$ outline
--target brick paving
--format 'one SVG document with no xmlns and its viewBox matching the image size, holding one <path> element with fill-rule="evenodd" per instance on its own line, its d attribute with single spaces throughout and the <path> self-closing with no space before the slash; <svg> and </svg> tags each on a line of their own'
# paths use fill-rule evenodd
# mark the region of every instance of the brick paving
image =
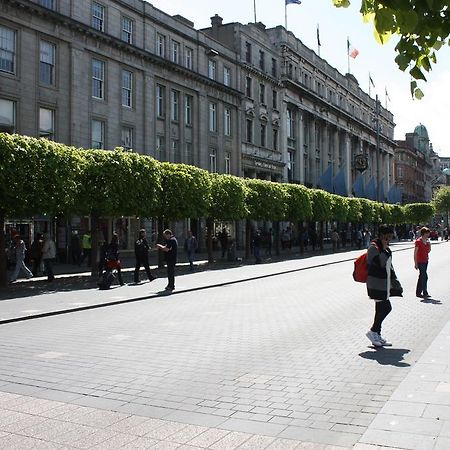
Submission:
<svg viewBox="0 0 450 450">
<path fill-rule="evenodd" d="M 383 445 L 401 448 L 444 448 L 450 435 L 449 360 L 445 357 L 450 310 L 445 272 L 448 244 L 433 246 L 429 285 L 435 297 L 426 304 L 413 297 L 415 278 L 411 250 L 394 253 L 394 264 L 405 288 L 405 297 L 394 301 L 394 311 L 386 321 L 385 332 L 395 346 L 378 351 L 368 347 L 364 335 L 372 316 L 373 305 L 366 297 L 364 287 L 351 281 L 351 261 L 292 273 L 307 260 L 292 261 L 237 269 L 244 278 L 287 272 L 279 275 L 192 292 L 191 283 L 207 282 L 208 273 L 178 277 L 181 293 L 168 297 L 156 296 L 142 301 L 0 326 L 0 448 L 289 448 L 381 450 Z M 8 314 L 18 314 L 27 300 L 38 310 L 51 302 L 89 302 L 98 297 L 98 291 L 85 290 L 9 300 Z M 210 280 L 233 279 L 235 269 L 210 273 Z M 316 256 L 318 262 L 343 257 L 339 255 Z M 139 294 L 154 284 L 135 287 Z"/>
</svg>

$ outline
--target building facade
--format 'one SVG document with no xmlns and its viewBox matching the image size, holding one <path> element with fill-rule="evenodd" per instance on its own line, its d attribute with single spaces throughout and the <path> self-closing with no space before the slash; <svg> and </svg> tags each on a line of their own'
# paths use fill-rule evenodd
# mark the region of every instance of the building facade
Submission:
<svg viewBox="0 0 450 450">
<path fill-rule="evenodd" d="M 178 15 L 171 16 L 142 0 L 0 0 L 0 131 L 43 137 L 83 148 L 112 149 L 119 146 L 166 161 L 192 164 L 210 171 L 283 182 L 301 183 L 309 187 L 320 187 L 339 194 L 361 196 L 383 201 L 394 182 L 393 115 L 364 92 L 351 74 L 342 75 L 281 26 L 269 29 L 262 24 L 224 23 L 218 15 L 212 17 L 211 27 L 198 31 L 192 22 Z M 105 225 L 110 231 L 120 225 L 129 241 L 138 223 L 126 218 L 126 223 Z M 80 221 L 72 226 L 81 229 L 89 226 Z"/>
</svg>

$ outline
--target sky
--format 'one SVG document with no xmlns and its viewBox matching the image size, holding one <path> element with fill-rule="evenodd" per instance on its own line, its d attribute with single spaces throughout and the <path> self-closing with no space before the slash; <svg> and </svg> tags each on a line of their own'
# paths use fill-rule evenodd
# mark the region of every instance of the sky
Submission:
<svg viewBox="0 0 450 450">
<path fill-rule="evenodd" d="M 418 123 L 425 125 L 434 149 L 441 156 L 450 157 L 450 143 L 448 127 L 450 108 L 450 46 L 444 46 L 437 54 L 438 63 L 427 76 L 428 82 L 418 84 L 426 96 L 421 100 L 412 100 L 410 92 L 410 75 L 399 70 L 394 60 L 396 54 L 394 48 L 398 38 L 393 37 L 386 45 L 379 45 L 374 38 L 372 23 L 364 23 L 359 10 L 361 0 L 351 0 L 350 8 L 335 8 L 332 0 L 302 0 L 301 5 L 293 4 L 287 6 L 287 26 L 305 45 L 317 52 L 317 25 L 319 29 L 321 45 L 320 56 L 344 75 L 347 71 L 347 36 L 353 48 L 358 48 L 359 55 L 350 61 L 350 71 L 358 80 L 363 91 L 369 92 L 369 72 L 375 86 L 370 89 L 373 98 L 377 93 L 381 102 L 384 107 L 386 89 L 390 99 L 386 107 L 394 114 L 395 128 L 394 139 L 404 139 L 407 132 L 413 132 Z M 152 5 L 170 15 L 179 14 L 192 21 L 196 29 L 210 27 L 210 18 L 217 13 L 224 19 L 224 23 L 235 22 L 248 23 L 254 21 L 254 1 L 256 5 L 256 20 L 264 23 L 268 28 L 285 24 L 285 13 L 284 0 L 151 0 Z"/>
</svg>

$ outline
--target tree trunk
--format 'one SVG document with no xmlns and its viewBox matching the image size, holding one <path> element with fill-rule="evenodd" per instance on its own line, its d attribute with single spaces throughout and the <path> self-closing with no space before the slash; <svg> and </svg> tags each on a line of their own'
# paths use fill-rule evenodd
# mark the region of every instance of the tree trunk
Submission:
<svg viewBox="0 0 450 450">
<path fill-rule="evenodd" d="M 304 248 L 304 236 L 303 221 L 299 221 L 298 223 L 298 227 L 299 243 L 300 253 L 303 254 L 305 249 Z"/>
<path fill-rule="evenodd" d="M 213 221 L 211 218 L 207 218 L 206 220 L 207 234 L 207 248 L 208 260 L 209 264 L 214 262 L 213 247 L 212 233 Z"/>
<path fill-rule="evenodd" d="M 5 248 L 6 243 L 5 234 L 5 211 L 2 209 L 0 209 L 0 288 L 7 288 L 7 264 Z"/>
<path fill-rule="evenodd" d="M 324 246 L 324 237 L 323 233 L 324 229 L 324 225 L 323 221 L 320 221 L 319 226 L 319 245 L 320 250 L 323 250 Z"/>
<path fill-rule="evenodd" d="M 275 248 L 275 252 L 276 256 L 280 256 L 280 222 L 278 221 L 275 222 L 274 238 Z"/>
<path fill-rule="evenodd" d="M 251 255 L 251 224 L 250 219 L 246 219 L 245 241 L 245 259 L 249 259 Z"/>
<path fill-rule="evenodd" d="M 98 239 L 99 213 L 95 211 L 91 213 L 91 277 L 95 278 L 98 277 L 98 244 L 99 240 Z"/>
</svg>

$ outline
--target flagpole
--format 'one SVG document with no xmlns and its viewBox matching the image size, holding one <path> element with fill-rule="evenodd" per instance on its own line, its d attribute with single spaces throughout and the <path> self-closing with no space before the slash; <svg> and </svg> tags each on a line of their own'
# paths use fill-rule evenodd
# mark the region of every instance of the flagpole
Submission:
<svg viewBox="0 0 450 450">
<path fill-rule="evenodd" d="M 285 28 L 287 32 L 287 4 L 286 0 L 285 1 Z"/>
<path fill-rule="evenodd" d="M 253 1 L 254 5 L 254 22 L 256 25 L 256 0 Z"/>
<path fill-rule="evenodd" d="M 317 24 L 317 40 L 318 54 L 319 58 L 321 56 L 320 53 L 321 46 L 320 41 L 319 28 L 319 24 Z"/>
<path fill-rule="evenodd" d="M 369 98 L 371 95 L 371 80 L 370 71 L 369 74 Z"/>
<path fill-rule="evenodd" d="M 348 36 L 347 38 L 347 51 L 348 67 L 348 71 L 347 71 L 350 75 L 350 54 L 349 56 L 350 44 Z"/>
</svg>

